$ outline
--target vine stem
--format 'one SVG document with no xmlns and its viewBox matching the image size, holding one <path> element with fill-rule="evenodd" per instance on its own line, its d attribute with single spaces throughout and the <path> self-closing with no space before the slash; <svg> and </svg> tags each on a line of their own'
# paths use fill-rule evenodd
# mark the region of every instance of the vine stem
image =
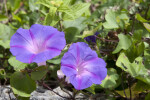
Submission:
<svg viewBox="0 0 150 100">
<path fill-rule="evenodd" d="M 150 6 L 150 4 L 149 4 L 147 9 L 146 10 L 145 15 L 145 19 L 147 19 L 147 14 L 149 10 Z"/>
<path fill-rule="evenodd" d="M 112 40 L 104 39 L 95 35 L 94 34 L 95 37 L 101 40 L 109 42 L 117 42 L 115 43 L 119 42 L 116 40 Z"/>
<path fill-rule="evenodd" d="M 71 99 L 72 98 L 65 97 L 54 91 L 52 90 L 54 89 L 51 89 L 48 85 L 43 82 L 39 82 L 38 80 L 38 84 L 39 83 L 44 87 L 48 89 L 53 92 L 57 95 L 63 98 L 67 99 Z"/>
<path fill-rule="evenodd" d="M 14 11 L 14 15 L 18 13 L 20 11 L 24 4 L 22 3 L 20 3 L 20 7 Z M 9 23 L 10 19 L 11 21 L 13 16 L 11 14 L 9 17 L 8 15 L 8 20 L 2 24 L 6 24 Z M 7 8 L 7 5 L 6 6 Z M 6 8 L 5 7 L 5 9 L 6 9 Z"/>
<path fill-rule="evenodd" d="M 129 77 L 131 76 L 128 76 L 128 84 L 130 95 L 130 100 L 132 100 L 132 95 L 131 86 L 129 82 L 130 78 Z"/>
<path fill-rule="evenodd" d="M 61 32 L 63 28 L 62 27 L 61 20 L 59 22 Z"/>
<path fill-rule="evenodd" d="M 127 96 L 124 88 L 123 81 L 123 77 L 121 72 L 121 83 L 124 93 L 124 94 L 127 100 Z"/>
<path fill-rule="evenodd" d="M 4 0 L 4 2 L 6 14 L 8 17 L 8 13 L 7 4 L 7 0 Z"/>
</svg>

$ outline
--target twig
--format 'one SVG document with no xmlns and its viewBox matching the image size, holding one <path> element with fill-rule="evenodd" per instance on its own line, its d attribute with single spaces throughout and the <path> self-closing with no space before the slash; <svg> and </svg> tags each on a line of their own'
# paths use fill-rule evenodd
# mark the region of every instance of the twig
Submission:
<svg viewBox="0 0 150 100">
<path fill-rule="evenodd" d="M 132 100 L 132 95 L 131 86 L 129 82 L 130 78 L 129 77 L 131 76 L 128 76 L 128 85 L 130 93 L 130 100 Z"/>
<path fill-rule="evenodd" d="M 76 100 L 75 97 L 79 91 L 77 90 L 73 90 L 73 98 L 71 99 Z"/>
<path fill-rule="evenodd" d="M 126 95 L 123 83 L 123 77 L 121 72 L 121 83 L 124 93 L 124 94 L 127 99 L 127 95 Z"/>
<path fill-rule="evenodd" d="M 59 21 L 60 29 L 62 32 L 62 27 L 61 20 Z"/>
<path fill-rule="evenodd" d="M 53 92 L 57 95 L 63 98 L 70 99 L 72 98 L 65 97 L 54 91 L 52 90 L 54 89 L 51 89 L 48 85 L 43 82 L 39 82 L 38 80 L 38 84 L 39 83 L 46 88 L 52 91 Z"/>
<path fill-rule="evenodd" d="M 62 88 L 61 89 L 61 90 L 68 94 L 72 99 L 72 95 L 67 91 Z"/>
<path fill-rule="evenodd" d="M 7 0 L 4 0 L 4 2 L 6 14 L 8 17 L 8 13 L 7 4 Z"/>
<path fill-rule="evenodd" d="M 118 40 L 112 40 L 104 39 L 95 35 L 94 34 L 95 37 L 104 41 L 111 42 L 116 42 L 117 44 Z"/>
<path fill-rule="evenodd" d="M 21 3 L 20 8 L 16 9 L 14 13 L 15 14 L 17 14 L 19 12 L 23 5 L 23 3 Z M 13 17 L 11 14 L 8 18 L 8 20 L 3 23 L 6 24 L 11 20 L 12 20 L 12 16 Z"/>
<path fill-rule="evenodd" d="M 133 21 L 131 29 L 131 33 L 133 36 L 134 30 L 135 18 L 133 18 Z"/>
<path fill-rule="evenodd" d="M 147 14 L 149 10 L 150 6 L 149 4 L 148 7 L 146 10 L 145 15 L 145 19 L 147 19 Z"/>
<path fill-rule="evenodd" d="M 61 22 L 61 18 L 59 21 L 60 30 L 61 32 L 63 28 Z M 58 17 L 60 13 L 59 12 L 55 13 L 57 14 Z"/>
</svg>

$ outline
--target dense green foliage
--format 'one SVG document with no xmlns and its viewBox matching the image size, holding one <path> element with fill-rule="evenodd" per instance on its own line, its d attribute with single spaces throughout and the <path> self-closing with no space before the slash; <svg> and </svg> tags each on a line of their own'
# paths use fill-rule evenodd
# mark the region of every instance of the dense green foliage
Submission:
<svg viewBox="0 0 150 100">
<path fill-rule="evenodd" d="M 15 95 L 23 97 L 30 97 L 30 93 L 36 89 L 36 85 L 48 80 L 56 81 L 62 88 L 66 87 L 70 88 L 73 92 L 75 91 L 71 85 L 67 85 L 63 84 L 65 80 L 58 80 L 57 75 L 57 71 L 60 67 L 60 62 L 63 55 L 68 49 L 71 43 L 81 41 L 88 43 L 92 49 L 96 51 L 99 57 L 104 59 L 106 61 L 108 70 L 107 77 L 103 81 L 101 85 L 97 85 L 93 84 L 91 87 L 79 92 L 83 92 L 91 94 L 95 94 L 99 92 L 104 93 L 107 99 L 113 100 L 117 98 L 124 99 L 122 98 L 134 99 L 136 100 L 145 98 L 145 100 L 150 100 L 150 44 L 150 0 L 0 0 L 0 83 L 3 85 L 10 84 Z M 67 44 L 61 54 L 57 57 L 47 61 L 47 66 L 42 66 L 38 67 L 35 63 L 30 64 L 26 64 L 19 61 L 14 57 L 12 55 L 9 50 L 10 46 L 9 45 L 11 36 L 15 33 L 17 29 L 21 27 L 27 29 L 29 29 L 31 25 L 35 23 L 52 26 L 56 28 L 61 31 L 64 31 Z M 100 33 L 96 38 L 96 43 L 90 42 L 85 41 L 84 38 L 95 34 L 96 31 Z M 57 85 L 54 83 L 50 83 L 52 84 Z"/>
</svg>

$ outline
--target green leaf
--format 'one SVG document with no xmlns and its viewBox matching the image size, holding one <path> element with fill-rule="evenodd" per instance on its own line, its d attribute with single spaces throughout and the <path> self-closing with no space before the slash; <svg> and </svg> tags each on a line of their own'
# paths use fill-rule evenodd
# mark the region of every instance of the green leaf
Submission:
<svg viewBox="0 0 150 100">
<path fill-rule="evenodd" d="M 128 87 L 127 89 L 123 90 L 119 91 L 121 90 L 115 92 L 119 93 L 118 94 L 125 98 L 127 96 L 128 100 L 130 97 L 130 91 Z M 131 93 L 133 99 L 140 93 L 138 91 L 134 91 L 135 85 L 134 83 L 131 87 L 131 91 L 132 95 Z M 126 95 L 125 97 L 124 91 L 126 94 Z"/>
<path fill-rule="evenodd" d="M 97 27 L 90 31 L 84 31 L 82 36 L 83 40 L 84 38 L 95 34 L 96 31 L 97 33 L 98 28 L 99 30 L 101 26 L 102 28 L 102 23 L 99 23 L 99 25 Z"/>
<path fill-rule="evenodd" d="M 148 31 L 150 32 L 150 24 L 146 23 L 143 23 L 144 26 L 147 30 Z"/>
<path fill-rule="evenodd" d="M 103 80 L 101 85 L 103 88 L 107 88 L 111 89 L 115 88 L 116 84 L 117 86 L 116 80 L 118 80 L 119 76 L 120 75 L 118 75 L 116 70 L 112 68 L 108 68 L 110 69 L 107 69 L 107 75 L 105 79 Z"/>
<path fill-rule="evenodd" d="M 35 81 L 34 81 L 30 78 L 28 74 L 24 73 L 26 74 L 24 74 L 20 72 L 16 72 L 11 76 L 10 80 L 10 84 L 12 89 L 14 93 L 15 94 L 16 94 L 23 97 L 30 97 L 32 92 L 36 89 L 36 85 Z"/>
<path fill-rule="evenodd" d="M 22 20 L 19 16 L 18 16 L 14 14 L 11 15 L 13 15 L 13 19 L 19 21 L 21 24 Z"/>
<path fill-rule="evenodd" d="M 94 84 L 88 88 L 84 89 L 91 93 L 94 94 L 95 94 L 95 84 Z"/>
<path fill-rule="evenodd" d="M 82 14 L 88 10 L 90 6 L 90 3 L 78 3 L 80 4 L 76 4 L 71 7 L 73 10 L 75 17 L 75 18 L 79 18 Z"/>
<path fill-rule="evenodd" d="M 12 32 L 11 28 L 8 26 L 4 24 L 1 24 L 0 22 L 0 40 L 2 40 L 4 42 L 8 41 L 13 33 Z"/>
<path fill-rule="evenodd" d="M 137 54 L 139 57 L 142 53 L 143 54 L 145 47 L 144 43 L 142 42 L 138 44 L 137 47 Z"/>
<path fill-rule="evenodd" d="M 40 4 L 45 6 L 49 8 L 52 6 L 51 0 L 37 0 L 36 4 Z"/>
<path fill-rule="evenodd" d="M 140 14 L 136 13 L 135 18 L 139 21 L 143 23 L 144 22 L 149 22 L 149 21 L 143 18 Z"/>
<path fill-rule="evenodd" d="M 21 1 L 22 0 L 18 0 L 12 1 L 14 0 L 8 0 L 8 2 L 10 2 L 12 10 L 15 11 L 18 9 L 19 9 Z"/>
<path fill-rule="evenodd" d="M 130 25 L 129 21 L 129 17 L 128 17 L 127 13 L 122 11 L 117 17 L 116 19 L 117 23 L 120 27 L 123 31 L 128 25 Z"/>
<path fill-rule="evenodd" d="M 137 82 L 135 87 L 134 90 L 139 92 L 143 92 L 147 90 L 150 90 L 150 85 L 147 84 L 139 80 L 137 81 L 139 82 Z"/>
<path fill-rule="evenodd" d="M 72 9 L 68 6 L 64 5 L 61 5 L 58 9 L 59 12 L 63 12 L 67 15 L 65 16 L 69 16 L 69 19 L 75 19 L 74 13 Z M 67 20 L 68 19 L 64 17 L 63 20 Z"/>
<path fill-rule="evenodd" d="M 114 12 L 111 10 L 107 10 L 107 12 L 105 16 L 106 21 L 107 22 L 103 23 L 104 28 L 108 29 L 112 29 L 119 28 L 119 27 L 116 20 L 116 16 L 115 12 Z"/>
<path fill-rule="evenodd" d="M 145 98 L 145 100 L 150 100 L 150 93 L 148 93 Z"/>
<path fill-rule="evenodd" d="M 138 76 L 135 78 L 144 82 L 149 85 L 150 85 L 150 77 L 146 72 L 144 76 Z M 147 70 L 147 72 L 148 72 L 148 71 Z"/>
<path fill-rule="evenodd" d="M 33 71 L 31 74 L 31 78 L 34 80 L 40 80 L 46 75 L 47 71 L 46 69 L 39 69 L 41 70 Z"/>
<path fill-rule="evenodd" d="M 136 58 L 142 55 L 144 51 L 145 47 L 144 43 L 142 42 L 137 43 L 137 42 L 134 41 L 132 45 L 131 45 L 127 51 L 125 51 L 127 57 L 129 58 L 130 62 L 133 62 L 135 59 Z"/>
<path fill-rule="evenodd" d="M 72 0 L 63 0 L 63 4 L 66 5 L 70 5 L 70 4 Z"/>
<path fill-rule="evenodd" d="M 87 19 L 84 17 L 80 17 L 75 20 L 71 21 L 63 21 L 63 24 L 65 29 L 70 27 L 74 27 L 78 29 L 80 33 L 82 31 L 86 28 L 87 25 L 83 22 Z"/>
<path fill-rule="evenodd" d="M 120 54 L 117 60 L 116 65 L 117 66 L 124 70 L 125 71 L 127 71 L 127 69 L 130 65 L 130 63 L 127 57 L 124 53 L 120 53 Z"/>
<path fill-rule="evenodd" d="M 39 22 L 40 20 L 40 13 L 35 11 L 33 12 L 29 15 L 30 20 L 29 18 L 29 24 L 30 26 L 34 24 Z"/>
<path fill-rule="evenodd" d="M 138 80 L 141 76 L 142 77 L 148 76 L 148 71 L 145 67 L 142 62 L 143 62 L 143 58 L 141 57 L 137 57 L 134 61 L 133 63 L 130 63 L 127 57 L 124 53 L 120 53 L 120 54 L 117 60 L 116 65 L 125 71 L 129 73 L 130 73 L 131 76 L 137 78 Z"/>
<path fill-rule="evenodd" d="M 142 62 L 143 62 L 143 58 L 141 57 L 137 57 L 139 58 L 136 58 L 134 62 L 130 64 L 130 68 L 129 66 L 128 69 L 129 72 L 133 77 L 140 76 L 140 75 L 143 76 L 147 74 L 148 76 L 147 70 L 144 66 Z"/>
<path fill-rule="evenodd" d="M 121 34 L 118 35 L 119 39 L 119 42 L 116 48 L 113 52 L 113 54 L 118 53 L 121 49 L 126 50 L 131 46 L 132 42 L 130 36 Z"/>
<path fill-rule="evenodd" d="M 65 34 L 66 42 L 69 43 L 76 42 L 78 39 L 77 35 L 78 36 L 80 34 L 78 29 L 74 27 L 70 27 L 64 30 Z"/>
<path fill-rule="evenodd" d="M 58 11 L 63 12 L 65 13 L 63 17 L 63 20 L 73 20 L 77 18 L 81 17 L 81 15 L 89 9 L 90 4 L 88 3 L 80 3 L 78 4 L 77 4 L 70 6 L 63 5 L 58 8 Z"/>
<path fill-rule="evenodd" d="M 4 69 L 0 69 L 0 80 L 2 78 L 6 78 L 6 73 Z"/>
<path fill-rule="evenodd" d="M 6 49 L 10 48 L 10 40 L 5 41 L 1 40 L 0 41 L 0 45 L 4 47 Z"/>
<path fill-rule="evenodd" d="M 16 61 L 16 57 L 12 56 L 14 57 L 10 57 L 8 60 L 9 63 L 12 67 L 13 65 L 14 70 L 19 71 L 23 69 L 28 65 L 17 60 Z"/>
<path fill-rule="evenodd" d="M 55 7 L 50 7 L 49 13 L 46 15 L 44 22 L 45 25 L 48 25 L 53 26 L 57 24 L 59 20 L 59 18 L 60 17 L 56 16 L 56 12 L 57 8 Z"/>
<path fill-rule="evenodd" d="M 64 21 L 63 24 L 65 29 L 64 32 L 65 30 L 65 35 L 67 43 L 76 42 L 79 38 L 79 34 L 80 36 L 81 31 L 83 31 L 87 25 L 84 23 L 85 18 L 83 17 L 81 17 L 73 21 Z"/>
<path fill-rule="evenodd" d="M 39 0 L 35 3 L 40 4 L 41 4 L 49 8 L 53 7 L 57 7 L 57 8 L 63 4 L 62 0 Z"/>
<path fill-rule="evenodd" d="M 63 50 L 60 55 L 52 59 L 46 61 L 53 64 L 60 64 L 61 63 L 61 59 L 63 56 L 66 51 L 67 53 L 67 50 Z"/>
<path fill-rule="evenodd" d="M 1 15 L 0 13 L 0 21 L 4 21 L 8 20 L 8 17 L 4 15 Z"/>
<path fill-rule="evenodd" d="M 5 49 L 10 48 L 10 37 L 12 36 L 13 32 L 13 30 L 8 26 L 4 24 L 1 24 L 0 22 L 0 45 L 4 47 Z"/>
<path fill-rule="evenodd" d="M 137 41 L 141 42 L 143 30 L 139 29 L 141 30 L 135 30 L 135 32 L 133 34 L 133 39 L 136 41 L 134 42 L 139 42 Z"/>
<path fill-rule="evenodd" d="M 34 4 L 39 0 L 29 0 L 29 7 L 32 12 L 36 11 L 34 10 L 39 10 L 40 6 L 39 4 Z"/>
</svg>

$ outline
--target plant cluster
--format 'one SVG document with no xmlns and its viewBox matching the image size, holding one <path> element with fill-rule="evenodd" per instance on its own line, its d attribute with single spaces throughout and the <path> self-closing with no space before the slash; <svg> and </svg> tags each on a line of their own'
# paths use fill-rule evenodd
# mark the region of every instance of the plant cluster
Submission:
<svg viewBox="0 0 150 100">
<path fill-rule="evenodd" d="M 79 92 L 87 95 L 90 99 L 92 95 L 101 93 L 104 94 L 105 99 L 113 100 L 115 99 L 144 100 L 150 100 L 150 45 L 150 0 L 0 0 L 0 85 L 6 85 L 10 84 L 12 91 L 17 98 L 23 100 L 28 100 L 38 85 L 42 86 L 52 91 L 61 97 L 74 100 Z M 64 97 L 52 90 L 59 85 L 62 90 L 67 89 L 73 93 L 68 97 Z"/>
</svg>

